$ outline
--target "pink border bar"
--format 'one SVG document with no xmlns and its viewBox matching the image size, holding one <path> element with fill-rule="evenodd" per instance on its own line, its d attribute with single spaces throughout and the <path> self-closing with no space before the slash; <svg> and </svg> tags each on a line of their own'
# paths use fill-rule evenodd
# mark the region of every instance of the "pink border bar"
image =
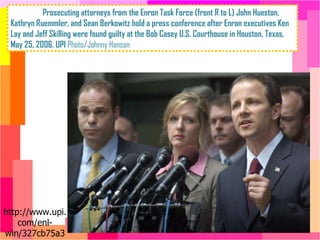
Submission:
<svg viewBox="0 0 320 240">
<path fill-rule="evenodd" d="M 293 52 L 292 63 L 292 71 L 295 72 L 308 72 L 309 70 L 307 65 L 308 51 L 307 38 L 308 28 L 307 30 L 308 22 L 306 21 L 298 21 L 298 27 L 299 31 L 298 38 L 298 50 L 297 52 Z"/>
<path fill-rule="evenodd" d="M 13 205 L 14 209 L 20 210 L 20 215 L 13 218 L 13 225 L 15 230 L 20 229 L 32 229 L 32 226 L 19 226 L 18 221 L 23 220 L 32 220 L 32 216 L 28 210 L 32 208 L 32 197 L 33 191 L 32 182 L 33 178 L 32 161 L 28 160 L 17 160 L 13 162 L 13 175 L 14 179 L 13 186 Z M 42 171 L 46 171 L 45 169 Z"/>
<path fill-rule="evenodd" d="M 10 215 L 4 214 L 4 210 L 12 210 L 13 208 L 13 179 L 11 178 L 0 178 L 1 193 L 0 200 L 0 209 L 1 213 L 0 214 L 1 218 L 0 225 L 0 231 L 3 232 L 8 231 L 12 231 L 13 229 L 13 219 L 12 215 Z"/>
<path fill-rule="evenodd" d="M 316 11 L 309 11 L 308 14 L 308 32 L 307 30 L 308 36 L 308 40 L 307 44 L 308 48 L 308 55 L 307 53 L 308 59 L 307 64 L 309 68 L 320 67 L 320 50 L 319 46 L 320 40 L 320 30 L 319 32 L 320 24 L 320 10 Z"/>
<path fill-rule="evenodd" d="M 285 4 L 298 4 L 299 18 L 299 20 L 303 20 L 307 19 L 308 11 L 315 10 L 319 10 L 319 1 L 317 0 L 309 0 L 311 1 L 305 0 L 283 0 L 279 1 L 271 0 L 265 0 L 260 2 L 262 3 L 260 4 L 272 4 L 276 5 Z"/>
<path fill-rule="evenodd" d="M 133 240 L 137 240 L 139 239 L 144 240 L 155 239 L 178 240 L 191 240 L 195 239 L 202 240 L 207 240 L 211 239 L 220 240 L 230 239 L 235 240 L 239 239 L 244 240 L 249 240 L 253 239 L 258 240 L 263 239 L 278 240 L 276 239 L 299 240 L 303 239 L 305 240 L 309 240 L 319 239 L 320 235 L 319 233 L 136 233 L 138 234 L 132 233 L 108 234 L 98 233 L 100 234 L 94 233 L 96 234 L 88 234 L 88 239 L 102 239 Z"/>
<path fill-rule="evenodd" d="M 110 234 L 100 234 L 94 233 L 96 234 L 88 234 L 88 239 L 114 239 L 133 240 L 140 239 L 144 240 L 151 239 L 182 240 L 196 239 L 199 240 L 216 239 L 214 240 L 225 239 L 241 239 L 245 240 L 256 239 L 263 239 L 263 233 L 206 233 L 136 233 L 138 234 L 132 233 Z"/>
<path fill-rule="evenodd" d="M 80 4 L 145 4 L 149 3 L 147 1 L 137 0 L 100 0 L 102 1 L 96 0 L 80 0 Z"/>
<path fill-rule="evenodd" d="M 193 0 L 152 0 L 148 1 L 148 4 L 200 4 L 198 5 L 203 4 L 239 4 L 260 4 L 261 2 L 262 1 L 256 0 L 249 1 L 237 0 L 228 1 L 222 0 L 201 0 L 197 1 Z"/>
</svg>

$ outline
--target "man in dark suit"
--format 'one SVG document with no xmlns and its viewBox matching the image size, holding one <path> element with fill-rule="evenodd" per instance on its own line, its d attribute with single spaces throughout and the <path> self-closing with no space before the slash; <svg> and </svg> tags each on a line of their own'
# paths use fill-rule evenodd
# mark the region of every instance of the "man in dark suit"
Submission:
<svg viewBox="0 0 320 240">
<path fill-rule="evenodd" d="M 135 153 L 139 154 L 146 151 L 155 156 L 157 149 L 149 146 L 126 141 L 117 135 L 115 131 L 115 120 L 119 117 L 120 109 L 118 105 L 118 101 L 117 92 L 114 86 L 109 82 L 102 80 L 93 80 L 85 83 L 80 89 L 78 99 L 78 123 L 80 131 L 84 139 L 83 142 L 69 147 L 68 150 L 68 194 L 72 193 L 75 189 L 85 187 L 88 183 L 87 177 L 91 174 L 92 154 L 97 152 L 101 155 L 98 167 L 100 173 L 112 166 L 114 160 L 118 154 L 125 153 L 123 154 Z M 89 231 L 83 229 L 82 225 L 83 221 L 83 210 L 75 215 L 68 214 L 68 232 L 84 232 Z M 105 225 L 103 231 L 105 231 Z"/>
<path fill-rule="evenodd" d="M 309 149 L 304 145 L 295 143 L 285 137 L 279 129 L 279 124 L 281 109 L 281 97 L 280 88 L 272 78 L 262 75 L 242 75 L 233 82 L 230 93 L 232 116 L 237 132 L 246 139 L 247 149 L 244 157 L 221 173 L 218 180 L 216 218 L 215 231 L 220 232 L 310 232 L 310 180 Z"/>
<path fill-rule="evenodd" d="M 310 96 L 308 92 L 301 87 L 297 86 L 284 86 L 280 88 L 282 96 L 282 107 L 281 114 L 280 127 L 284 134 L 290 139 L 296 142 L 303 144 L 309 145 L 309 140 L 310 118 Z"/>
</svg>

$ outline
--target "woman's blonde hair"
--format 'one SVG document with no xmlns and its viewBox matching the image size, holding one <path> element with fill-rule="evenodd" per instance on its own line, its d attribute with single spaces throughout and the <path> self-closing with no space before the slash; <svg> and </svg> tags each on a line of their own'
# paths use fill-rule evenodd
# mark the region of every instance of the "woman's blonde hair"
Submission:
<svg viewBox="0 0 320 240">
<path fill-rule="evenodd" d="M 168 141 L 167 129 L 167 125 L 172 114 L 180 107 L 186 104 L 192 103 L 197 109 L 197 114 L 200 124 L 200 131 L 198 139 L 199 150 L 206 151 L 210 141 L 210 132 L 208 118 L 208 104 L 206 100 L 198 94 L 194 92 L 183 92 L 174 96 L 169 102 L 164 112 L 163 122 L 162 137 L 165 137 Z"/>
</svg>

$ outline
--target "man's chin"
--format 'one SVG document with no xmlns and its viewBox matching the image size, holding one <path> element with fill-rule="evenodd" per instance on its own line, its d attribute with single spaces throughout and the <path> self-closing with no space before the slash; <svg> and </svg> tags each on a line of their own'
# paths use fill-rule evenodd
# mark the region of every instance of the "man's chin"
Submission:
<svg viewBox="0 0 320 240">
<path fill-rule="evenodd" d="M 90 133 L 90 135 L 86 135 L 85 137 L 88 142 L 90 142 L 94 143 L 99 142 L 99 138 L 95 135 L 91 135 Z"/>
</svg>

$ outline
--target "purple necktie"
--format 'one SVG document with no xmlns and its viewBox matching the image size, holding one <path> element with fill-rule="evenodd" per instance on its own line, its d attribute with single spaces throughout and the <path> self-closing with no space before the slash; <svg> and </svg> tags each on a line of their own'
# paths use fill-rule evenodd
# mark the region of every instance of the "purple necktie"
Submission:
<svg viewBox="0 0 320 240">
<path fill-rule="evenodd" d="M 251 174 L 259 174 L 259 173 L 262 168 L 262 167 L 258 159 L 256 158 L 254 158 L 251 163 L 250 165 L 249 172 Z M 249 189 L 246 190 L 248 191 L 247 198 L 248 209 L 250 213 L 250 211 L 254 205 L 254 202 L 251 198 L 250 200 L 249 193 Z"/>
<path fill-rule="evenodd" d="M 251 163 L 249 171 L 250 174 L 259 174 L 259 173 L 262 168 L 262 167 L 260 163 L 257 158 L 254 158 Z"/>
</svg>

